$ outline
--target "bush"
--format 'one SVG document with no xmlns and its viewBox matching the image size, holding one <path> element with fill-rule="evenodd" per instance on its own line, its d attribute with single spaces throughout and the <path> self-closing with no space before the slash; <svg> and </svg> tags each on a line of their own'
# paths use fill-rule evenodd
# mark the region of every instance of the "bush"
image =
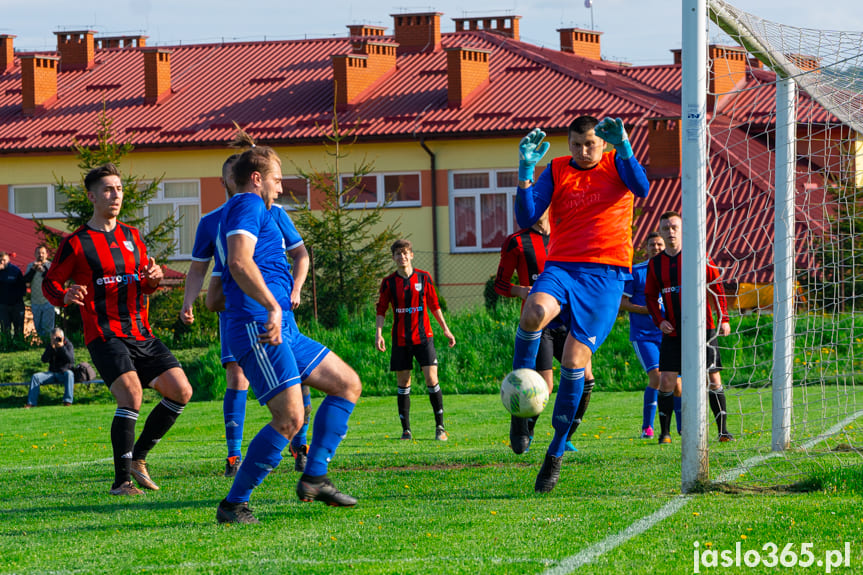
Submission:
<svg viewBox="0 0 863 575">
<path fill-rule="evenodd" d="M 213 341 L 219 341 L 219 321 L 217 313 L 209 311 L 204 304 L 203 296 L 196 298 L 193 309 L 195 321 L 190 327 L 181 321 L 179 315 L 182 308 L 184 292 L 182 288 L 166 288 L 159 290 L 150 296 L 149 313 L 149 321 L 155 335 L 167 343 L 171 342 L 173 348 L 185 349 L 187 348 L 209 346 Z"/>
</svg>

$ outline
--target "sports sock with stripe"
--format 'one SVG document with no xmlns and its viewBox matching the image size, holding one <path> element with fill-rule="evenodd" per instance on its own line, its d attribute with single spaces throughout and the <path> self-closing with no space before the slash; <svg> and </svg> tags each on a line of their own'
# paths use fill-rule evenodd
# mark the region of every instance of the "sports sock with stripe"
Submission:
<svg viewBox="0 0 863 575">
<path fill-rule="evenodd" d="M 241 451 L 248 390 L 242 390 L 226 389 L 223 401 L 223 410 L 228 457 L 241 456 Z"/>
<path fill-rule="evenodd" d="M 719 434 L 727 434 L 727 418 L 726 399 L 723 386 L 715 390 L 709 390 L 709 402 L 718 430 Z"/>
<path fill-rule="evenodd" d="M 580 402 L 584 386 L 584 368 L 576 369 L 561 367 L 560 381 L 552 417 L 552 426 L 554 430 L 554 435 L 546 453 L 560 458 L 565 452 L 565 444 L 569 430 Z"/>
<path fill-rule="evenodd" d="M 676 425 L 678 434 L 681 434 L 682 424 L 682 396 L 675 395 L 673 399 L 673 407 Z"/>
<path fill-rule="evenodd" d="M 595 385 L 595 379 L 585 379 L 583 390 L 579 404 L 567 435 L 567 441 L 570 441 L 582 421 L 590 402 L 591 395 Z"/>
<path fill-rule="evenodd" d="M 133 455 L 133 459 L 138 460 L 145 459 L 150 450 L 155 446 L 173 425 L 179 415 L 183 412 L 185 405 L 170 400 L 166 398 L 163 398 L 153 409 L 148 416 L 143 430 L 134 446 Z"/>
<path fill-rule="evenodd" d="M 132 453 L 135 437 L 135 427 L 139 412 L 129 407 L 118 407 L 115 412 L 110 432 L 115 470 L 115 479 L 112 489 L 131 479 L 131 469 Z"/>
<path fill-rule="evenodd" d="M 260 484 L 268 474 L 278 466 L 282 459 L 282 452 L 290 441 L 267 423 L 258 433 L 249 444 L 246 455 L 235 477 L 231 488 L 226 498 L 229 503 L 249 502 L 252 490 Z"/>
<path fill-rule="evenodd" d="M 403 388 L 399 386 L 397 396 L 397 402 L 398 412 L 403 431 L 407 431 L 411 429 L 410 422 L 410 405 L 411 401 L 410 399 L 411 385 Z"/>
<path fill-rule="evenodd" d="M 673 392 L 666 392 L 660 391 L 658 394 L 658 413 L 661 427 L 660 435 L 670 435 L 670 428 L 674 402 L 673 397 Z"/>
<path fill-rule="evenodd" d="M 513 365 L 513 370 L 521 368 L 535 369 L 536 363 L 536 357 L 540 347 L 542 331 L 529 332 L 524 330 L 519 326 L 517 329 L 514 348 Z"/>
<path fill-rule="evenodd" d="M 433 410 L 436 427 L 443 427 L 443 417 L 444 413 L 443 408 L 443 397 L 440 385 L 436 385 L 428 388 L 430 402 Z"/>
<path fill-rule="evenodd" d="M 348 420 L 354 408 L 355 404 L 343 398 L 335 396 L 327 396 L 322 402 L 317 411 L 313 426 L 313 435 L 309 450 L 305 474 L 311 476 L 326 475 L 329 461 L 334 457 L 336 449 L 348 432 Z"/>
</svg>

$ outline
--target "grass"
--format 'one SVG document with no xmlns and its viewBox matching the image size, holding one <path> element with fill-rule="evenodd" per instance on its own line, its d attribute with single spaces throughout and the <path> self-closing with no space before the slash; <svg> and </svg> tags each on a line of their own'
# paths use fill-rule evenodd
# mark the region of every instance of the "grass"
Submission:
<svg viewBox="0 0 863 575">
<path fill-rule="evenodd" d="M 401 442 L 394 398 L 363 397 L 352 416 L 350 431 L 331 466 L 331 477 L 341 489 L 361 499 L 356 509 L 338 509 L 298 502 L 293 490 L 297 479 L 289 458 L 253 493 L 252 507 L 261 521 L 259 526 L 217 526 L 214 519 L 216 506 L 231 484 L 221 476 L 225 452 L 220 401 L 190 403 L 177 425 L 148 457 L 152 475 L 162 490 L 122 500 L 107 495 L 112 477 L 109 431 L 113 407 L 96 404 L 4 410 L 0 441 L 0 515 L 0 572 L 5 573 L 346 573 L 426 573 L 503 574 L 540 573 L 557 566 L 570 573 L 574 556 L 663 508 L 680 496 L 680 440 L 668 447 L 634 438 L 640 422 L 640 393 L 597 393 L 575 440 L 580 450 L 565 457 L 560 485 L 550 495 L 534 495 L 532 485 L 551 432 L 547 413 L 540 420 L 533 450 L 522 456 L 513 455 L 507 445 L 508 421 L 496 395 L 445 396 L 450 442 L 434 442 L 431 409 L 419 395 L 413 403 L 414 442 Z M 834 453 L 845 465 L 825 466 L 792 485 L 766 485 L 756 489 L 712 489 L 686 499 L 682 508 L 649 529 L 602 552 L 577 573 L 692 573 L 694 542 L 702 549 L 760 549 L 766 544 L 813 544 L 816 558 L 851 541 L 850 567 L 833 570 L 838 573 L 863 573 L 863 511 L 858 500 L 863 489 L 863 470 L 855 453 Z M 252 403 L 247 410 L 246 443 L 265 422 L 267 410 Z M 734 444 L 710 445 L 716 453 L 742 451 L 752 438 L 745 436 Z M 720 570 L 731 573 L 776 573 L 763 567 Z M 154 398 L 150 395 L 142 413 L 148 413 Z"/>
</svg>

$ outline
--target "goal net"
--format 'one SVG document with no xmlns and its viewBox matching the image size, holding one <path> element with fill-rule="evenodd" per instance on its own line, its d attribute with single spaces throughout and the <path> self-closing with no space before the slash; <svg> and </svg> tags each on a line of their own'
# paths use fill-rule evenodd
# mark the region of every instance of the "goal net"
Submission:
<svg viewBox="0 0 863 575">
<path fill-rule="evenodd" d="M 728 410 L 728 425 L 736 441 L 718 444 L 711 424 L 709 456 L 709 479 L 722 482 L 788 485 L 804 481 L 815 473 L 857 468 L 863 464 L 863 190 L 863 33 L 833 32 L 798 28 L 767 21 L 720 0 L 708 0 L 709 18 L 730 37 L 723 45 L 712 44 L 708 50 L 707 137 L 707 249 L 720 268 L 734 315 L 732 335 L 720 339 Z M 787 232 L 776 222 L 784 207 L 789 213 Z M 791 135 L 787 147 L 781 134 Z"/>
</svg>

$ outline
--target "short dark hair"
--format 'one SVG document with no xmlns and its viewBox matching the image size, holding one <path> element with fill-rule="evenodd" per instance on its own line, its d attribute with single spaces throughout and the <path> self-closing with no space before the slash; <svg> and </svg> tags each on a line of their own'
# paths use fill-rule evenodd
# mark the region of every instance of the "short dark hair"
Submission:
<svg viewBox="0 0 863 575">
<path fill-rule="evenodd" d="M 224 162 L 222 168 L 222 178 L 227 180 L 227 177 L 231 171 L 233 165 L 239 158 L 241 154 L 239 153 L 234 153 L 227 158 Z"/>
<path fill-rule="evenodd" d="M 568 128 L 568 134 L 574 133 L 581 134 L 585 134 L 594 129 L 599 122 L 597 118 L 588 115 L 584 115 L 576 118 L 571 122 Z"/>
<path fill-rule="evenodd" d="M 660 221 L 669 219 L 672 217 L 682 218 L 678 212 L 671 210 L 664 213 L 660 216 Z"/>
<path fill-rule="evenodd" d="M 265 146 L 255 146 L 242 153 L 233 165 L 232 170 L 235 185 L 238 189 L 244 187 L 249 183 L 251 176 L 254 172 L 258 172 L 263 176 L 270 175 L 272 162 L 275 162 L 281 165 L 281 161 L 278 155 L 272 148 Z"/>
<path fill-rule="evenodd" d="M 412 244 L 409 240 L 405 239 L 399 239 L 394 242 L 391 247 L 392 256 L 393 255 L 400 251 L 405 250 L 413 252 Z"/>
<path fill-rule="evenodd" d="M 120 172 L 116 165 L 110 162 L 107 163 L 92 169 L 87 173 L 84 179 L 84 183 L 86 191 L 93 191 L 93 187 L 103 178 L 109 176 L 115 176 L 120 177 Z"/>
<path fill-rule="evenodd" d="M 653 238 L 658 238 L 656 237 L 662 238 L 662 235 L 657 231 L 651 231 L 647 236 L 645 241 L 648 241 Z"/>
</svg>

